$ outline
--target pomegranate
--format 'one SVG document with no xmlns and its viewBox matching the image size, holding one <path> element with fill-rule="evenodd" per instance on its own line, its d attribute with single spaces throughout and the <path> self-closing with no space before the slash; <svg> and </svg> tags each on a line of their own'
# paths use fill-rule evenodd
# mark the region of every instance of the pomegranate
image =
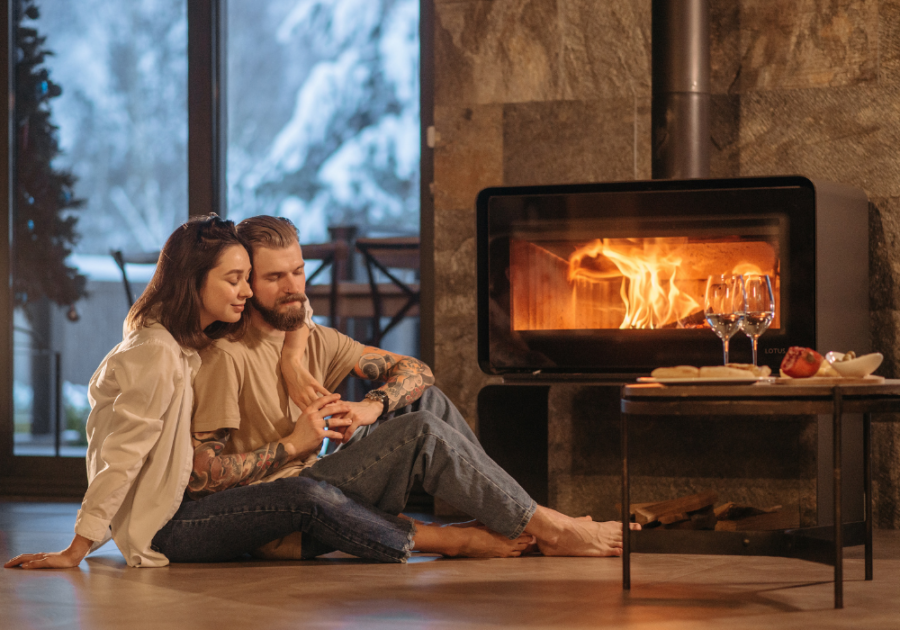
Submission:
<svg viewBox="0 0 900 630">
<path fill-rule="evenodd" d="M 790 347 L 787 352 L 781 364 L 780 368 L 783 373 L 793 378 L 807 378 L 812 376 L 817 373 L 824 359 L 822 355 L 812 349 L 803 347 Z"/>
</svg>

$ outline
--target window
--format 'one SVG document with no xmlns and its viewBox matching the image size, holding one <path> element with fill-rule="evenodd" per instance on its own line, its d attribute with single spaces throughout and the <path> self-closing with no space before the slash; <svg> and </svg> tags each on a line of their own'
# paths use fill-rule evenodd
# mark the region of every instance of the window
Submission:
<svg viewBox="0 0 900 630">
<path fill-rule="evenodd" d="M 328 226 L 355 225 L 359 235 L 396 234 L 419 234 L 419 170 L 420 154 L 419 81 L 419 0 L 271 0 L 252 2 L 230 1 L 227 12 L 227 194 L 229 218 L 237 220 L 260 213 L 289 217 L 299 229 L 302 243 L 329 241 Z"/>
</svg>

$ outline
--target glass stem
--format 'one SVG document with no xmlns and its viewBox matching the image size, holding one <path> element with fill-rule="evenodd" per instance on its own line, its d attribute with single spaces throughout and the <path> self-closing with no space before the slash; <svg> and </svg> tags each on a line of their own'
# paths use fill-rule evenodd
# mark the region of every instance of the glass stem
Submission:
<svg viewBox="0 0 900 630">
<path fill-rule="evenodd" d="M 729 362 L 729 339 L 723 339 L 724 364 L 728 364 Z"/>
<path fill-rule="evenodd" d="M 758 367 L 757 353 L 758 337 L 754 336 L 751 337 L 752 341 L 752 347 L 753 365 Z"/>
</svg>

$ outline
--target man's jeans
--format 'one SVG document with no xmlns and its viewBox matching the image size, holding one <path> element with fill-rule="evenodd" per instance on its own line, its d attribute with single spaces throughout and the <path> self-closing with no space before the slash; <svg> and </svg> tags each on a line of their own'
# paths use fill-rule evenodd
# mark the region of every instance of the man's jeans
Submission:
<svg viewBox="0 0 900 630">
<path fill-rule="evenodd" d="M 154 537 L 152 547 L 173 562 L 207 562 L 232 560 L 265 544 L 297 531 L 303 532 L 302 559 L 310 559 L 336 549 L 366 559 L 384 562 L 404 562 L 408 557 L 415 528 L 411 521 L 388 514 L 348 499 L 340 490 L 309 478 L 294 477 L 217 492 L 196 501 L 186 498 L 175 515 Z"/>
<path fill-rule="evenodd" d="M 432 387 L 416 402 L 375 425 L 357 431 L 350 442 L 303 471 L 300 475 L 329 483 L 357 501 L 374 506 L 389 514 L 398 514 L 404 507 L 414 482 L 419 481 L 427 492 L 480 521 L 490 529 L 512 539 L 521 534 L 538 506 L 515 480 L 487 455 L 459 412 L 441 391 Z"/>
</svg>

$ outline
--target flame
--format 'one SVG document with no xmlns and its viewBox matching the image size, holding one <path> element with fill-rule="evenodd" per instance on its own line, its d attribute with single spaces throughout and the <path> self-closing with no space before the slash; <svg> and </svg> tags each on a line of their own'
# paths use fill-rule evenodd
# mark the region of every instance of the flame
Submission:
<svg viewBox="0 0 900 630">
<path fill-rule="evenodd" d="M 678 289 L 676 282 L 682 259 L 665 244 L 657 243 L 655 239 L 597 239 L 575 251 L 570 257 L 567 278 L 570 284 L 583 280 L 596 282 L 621 277 L 620 294 L 625 306 L 625 314 L 619 329 L 654 329 L 678 322 L 701 308 L 695 299 Z"/>
<path fill-rule="evenodd" d="M 736 265 L 732 270 L 732 274 L 739 275 L 763 275 L 763 270 L 758 266 L 748 262 L 743 262 Z"/>
</svg>

